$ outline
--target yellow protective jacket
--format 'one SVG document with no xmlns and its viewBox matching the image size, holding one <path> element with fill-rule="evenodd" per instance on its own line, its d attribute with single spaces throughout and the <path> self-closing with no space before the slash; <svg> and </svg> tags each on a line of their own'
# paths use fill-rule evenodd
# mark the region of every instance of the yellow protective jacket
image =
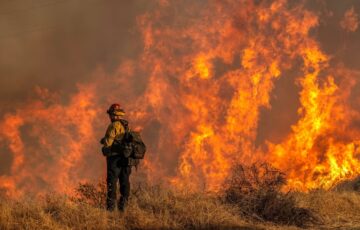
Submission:
<svg viewBox="0 0 360 230">
<path fill-rule="evenodd" d="M 125 133 L 125 129 L 123 125 L 122 125 L 120 121 L 113 121 L 108 127 L 104 137 L 101 141 L 101 144 L 103 144 L 103 154 L 105 155 L 107 154 L 112 156 L 111 147 L 115 140 L 119 141 L 120 142 L 123 138 Z"/>
</svg>

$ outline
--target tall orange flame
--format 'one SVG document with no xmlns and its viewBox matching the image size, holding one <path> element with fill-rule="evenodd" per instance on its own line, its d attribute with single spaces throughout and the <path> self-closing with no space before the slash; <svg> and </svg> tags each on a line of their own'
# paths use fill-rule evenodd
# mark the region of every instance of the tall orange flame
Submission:
<svg viewBox="0 0 360 230">
<path fill-rule="evenodd" d="M 247 164 L 258 161 L 267 161 L 285 172 L 288 178 L 288 189 L 306 190 L 320 187 L 329 188 L 339 181 L 356 176 L 360 172 L 359 157 L 359 130 L 353 125 L 360 117 L 355 108 L 350 105 L 351 92 L 357 81 L 359 74 L 339 64 L 331 65 L 332 57 L 322 51 L 321 46 L 310 33 L 319 23 L 318 16 L 304 7 L 302 3 L 294 4 L 285 0 L 265 1 L 167 1 L 161 0 L 155 9 L 137 18 L 143 41 L 144 50 L 137 60 L 127 60 L 120 64 L 117 72 L 110 76 L 97 70 L 91 83 L 79 85 L 78 92 L 65 102 L 51 96 L 45 89 L 45 95 L 5 115 L 0 122 L 2 148 L 12 154 L 12 165 L 8 172 L 0 177 L 0 186 L 12 196 L 31 191 L 37 193 L 49 188 L 62 192 L 68 192 L 78 181 L 96 178 L 103 175 L 104 163 L 101 159 L 98 142 L 106 125 L 106 114 L 101 112 L 112 102 L 119 101 L 124 104 L 132 126 L 141 129 L 149 150 L 141 171 L 146 172 L 147 180 L 157 182 L 161 179 L 178 188 L 216 190 L 220 187 L 235 163 Z M 298 119 L 284 139 L 277 143 L 269 141 L 257 145 L 260 115 L 263 109 L 271 110 L 272 92 L 279 78 L 289 78 L 288 72 L 296 72 L 299 95 Z"/>
</svg>

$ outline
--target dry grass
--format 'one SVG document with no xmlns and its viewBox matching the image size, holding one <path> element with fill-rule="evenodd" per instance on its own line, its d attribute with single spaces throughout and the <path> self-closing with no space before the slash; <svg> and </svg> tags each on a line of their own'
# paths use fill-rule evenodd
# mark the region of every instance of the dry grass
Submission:
<svg viewBox="0 0 360 230">
<path fill-rule="evenodd" d="M 251 224 L 247 223 L 236 215 L 235 209 L 228 205 L 222 204 L 218 198 L 203 194 L 180 194 L 155 186 L 147 186 L 133 192 L 131 197 L 128 208 L 125 213 L 114 212 L 110 213 L 102 208 L 98 208 L 96 203 L 86 203 L 91 200 L 80 200 L 54 195 L 35 200 L 22 200 L 21 202 L 10 200 L 2 200 L 0 203 L 0 229 L 254 229 Z"/>
<path fill-rule="evenodd" d="M 76 189 L 77 197 L 68 197 L 51 194 L 41 198 L 16 201 L 7 199 L 0 199 L 0 229 L 285 229 L 289 230 L 305 228 L 312 229 L 360 229 L 360 194 L 354 190 L 348 191 L 313 191 L 309 193 L 292 193 L 284 194 L 278 191 L 284 182 L 283 174 L 265 165 L 244 168 L 239 166 L 234 170 L 234 174 L 228 182 L 225 192 L 220 194 L 196 193 L 191 193 L 172 191 L 159 186 L 142 185 L 133 189 L 128 207 L 125 213 L 114 212 L 110 213 L 104 210 L 105 187 L 103 183 L 95 184 L 82 184 Z"/>
<path fill-rule="evenodd" d="M 360 193 L 353 191 L 327 191 L 319 190 L 317 191 L 313 191 L 306 194 L 304 193 L 298 193 L 294 194 L 297 204 L 301 207 L 305 207 L 310 208 L 321 215 L 324 223 L 323 229 L 360 229 Z"/>
</svg>

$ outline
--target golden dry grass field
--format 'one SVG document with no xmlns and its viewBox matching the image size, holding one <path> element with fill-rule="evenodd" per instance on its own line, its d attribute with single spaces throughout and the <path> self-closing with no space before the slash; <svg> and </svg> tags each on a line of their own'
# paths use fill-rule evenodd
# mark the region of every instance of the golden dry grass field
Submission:
<svg viewBox="0 0 360 230">
<path fill-rule="evenodd" d="M 238 213 L 236 207 L 229 205 L 222 204 L 215 199 L 204 195 L 182 196 L 171 194 L 156 194 L 152 192 L 146 192 L 141 196 L 132 199 L 126 213 L 109 213 L 103 209 L 96 208 L 89 205 L 71 202 L 63 197 L 54 197 L 44 200 L 1 201 L 0 210 L 0 229 L 6 229 L 302 229 L 296 226 L 286 225 L 281 225 L 270 222 L 253 220 Z M 299 203 L 305 207 L 310 207 L 317 211 L 324 219 L 324 223 L 319 225 L 309 225 L 307 229 L 360 229 L 360 195 L 349 192 L 342 193 L 332 192 L 318 192 L 307 195 L 303 194 L 299 195 Z"/>
<path fill-rule="evenodd" d="M 327 191 L 319 190 L 306 193 L 277 193 L 273 196 L 264 193 L 260 196 L 249 194 L 252 198 L 246 197 L 241 200 L 243 206 L 226 201 L 224 194 L 194 193 L 174 191 L 158 186 L 143 186 L 133 189 L 127 210 L 123 213 L 117 212 L 109 213 L 103 208 L 104 202 L 104 185 L 82 184 L 77 190 L 77 197 L 71 197 L 52 194 L 36 198 L 26 198 L 17 200 L 2 198 L 0 204 L 0 229 L 290 229 L 360 229 L 360 193 L 353 191 Z M 293 212 L 294 208 L 302 211 L 307 210 L 311 212 L 313 218 L 309 218 L 302 212 L 302 216 Z M 259 205 L 263 205 L 261 211 L 248 211 Z M 256 196 L 258 200 L 253 199 Z"/>
</svg>

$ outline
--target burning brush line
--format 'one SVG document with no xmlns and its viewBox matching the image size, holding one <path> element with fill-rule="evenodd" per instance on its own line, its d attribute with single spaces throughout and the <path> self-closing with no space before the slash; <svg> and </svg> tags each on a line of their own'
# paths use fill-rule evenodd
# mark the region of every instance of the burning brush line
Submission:
<svg viewBox="0 0 360 230">
<path fill-rule="evenodd" d="M 1 120 L 1 143 L 13 155 L 12 166 L 8 173 L 0 177 L 1 187 L 11 194 L 27 191 L 39 192 L 46 186 L 62 192 L 81 181 L 98 176 L 103 168 L 97 138 L 103 135 L 98 131 L 104 115 L 99 108 L 105 108 L 110 101 L 123 100 L 131 123 L 140 128 L 149 147 L 149 153 L 141 170 L 146 172 L 147 180 L 155 182 L 160 178 L 177 188 L 219 190 L 235 163 L 248 164 L 260 161 L 266 161 L 287 174 L 287 188 L 305 191 L 314 188 L 329 188 L 339 181 L 358 175 L 360 170 L 359 153 L 359 130 L 352 124 L 359 119 L 359 113 L 349 102 L 352 89 L 357 82 L 357 73 L 337 64 L 330 66 L 331 56 L 322 51 L 320 43 L 309 33 L 320 24 L 318 16 L 301 4 L 290 4 L 287 0 L 265 1 L 226 1 L 160 1 L 155 9 L 137 18 L 143 41 L 144 50 L 137 60 L 127 60 L 120 64 L 117 72 L 110 76 L 98 70 L 91 83 L 79 85 L 79 91 L 64 105 L 57 101 L 35 100 L 26 106 L 27 116 L 23 116 L 24 107 L 7 114 Z M 270 99 L 275 82 L 281 78 L 286 78 L 289 70 L 296 71 L 296 82 L 300 89 L 299 96 L 298 121 L 292 125 L 290 133 L 279 143 L 267 142 L 260 147 L 255 144 L 259 125 L 260 108 L 271 109 Z M 119 92 L 113 96 L 107 92 Z"/>
</svg>

